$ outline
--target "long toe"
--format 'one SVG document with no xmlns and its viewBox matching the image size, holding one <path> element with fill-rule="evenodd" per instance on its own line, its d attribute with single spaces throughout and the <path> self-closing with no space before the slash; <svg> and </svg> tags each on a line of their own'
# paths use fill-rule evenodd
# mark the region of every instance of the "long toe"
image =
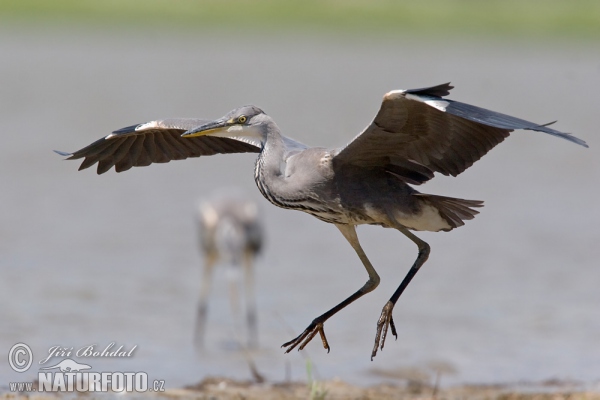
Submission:
<svg viewBox="0 0 600 400">
<path fill-rule="evenodd" d="M 397 337 L 395 326 L 392 317 L 392 313 L 394 305 L 389 300 L 383 308 L 382 312 L 377 324 L 377 328 L 375 340 L 374 345 L 371 356 L 371 361 L 377 355 L 378 348 L 383 349 L 388 330 L 391 325 L 393 335 Z"/>
<path fill-rule="evenodd" d="M 284 343 L 281 347 L 283 348 L 287 348 L 285 352 L 285 353 L 289 353 L 292 350 L 299 344 L 301 343 L 303 339 L 307 336 L 307 331 L 305 330 L 302 334 L 288 342 Z"/>
<path fill-rule="evenodd" d="M 319 322 L 315 323 L 314 320 L 305 331 L 300 335 L 294 339 L 290 341 L 283 344 L 282 347 L 287 347 L 285 353 L 288 353 L 299 345 L 298 350 L 303 350 L 308 343 L 319 333 L 322 341 L 323 346 L 329 353 L 330 348 L 323 329 L 323 323 Z"/>
<path fill-rule="evenodd" d="M 319 332 L 322 342 L 323 347 L 327 350 L 328 354 L 330 351 L 330 347 L 326 338 L 323 326 L 323 324 L 318 324 L 320 325 Z"/>
</svg>

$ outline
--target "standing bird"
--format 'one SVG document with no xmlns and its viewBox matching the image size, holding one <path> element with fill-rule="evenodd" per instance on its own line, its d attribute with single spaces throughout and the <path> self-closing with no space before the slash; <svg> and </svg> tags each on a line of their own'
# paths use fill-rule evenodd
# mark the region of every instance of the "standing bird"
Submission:
<svg viewBox="0 0 600 400">
<path fill-rule="evenodd" d="M 214 267 L 219 262 L 228 264 L 231 273 L 237 275 L 239 268 L 243 268 L 247 334 L 248 338 L 247 343 L 249 347 L 257 347 L 258 339 L 255 298 L 254 293 L 254 262 L 263 245 L 263 232 L 258 205 L 253 201 L 246 198 L 239 193 L 230 192 L 217 194 L 205 199 L 200 202 L 198 212 L 199 246 L 204 258 L 204 267 L 197 313 L 195 329 L 195 342 L 198 348 L 203 346 L 211 280 Z M 239 304 L 236 280 L 230 275 L 230 301 L 234 316 L 238 316 Z"/>
<path fill-rule="evenodd" d="M 464 224 L 478 213 L 474 208 L 481 207 L 484 202 L 420 193 L 409 185 L 420 185 L 433 178 L 435 172 L 456 177 L 506 138 L 515 129 L 540 131 L 588 147 L 585 142 L 569 134 L 503 114 L 444 98 L 453 87 L 448 83 L 437 86 L 408 90 L 395 90 L 385 94 L 380 109 L 371 124 L 346 146 L 337 149 L 311 148 L 282 135 L 275 122 L 258 107 L 246 106 L 233 110 L 218 120 L 178 119 L 157 120 L 120 129 L 74 153 L 58 153 L 71 159 L 85 158 L 79 169 L 86 168 L 98 162 L 98 175 L 114 166 L 118 173 L 132 167 L 219 153 L 259 152 L 254 171 L 255 182 L 263 196 L 276 206 L 304 211 L 323 221 L 334 224 L 354 249 L 370 276 L 363 286 L 339 304 L 313 320 L 300 335 L 282 346 L 288 352 L 298 346 L 302 350 L 319 332 L 324 348 L 330 350 L 324 331 L 324 323 L 339 311 L 378 286 L 380 278 L 361 247 L 355 229 L 356 225 L 369 224 L 397 229 L 417 245 L 418 255 L 410 270 L 384 307 L 378 320 L 371 360 L 383 348 L 388 329 L 397 337 L 392 312 L 395 303 L 429 255 L 430 246 L 410 231 L 449 231 Z"/>
</svg>

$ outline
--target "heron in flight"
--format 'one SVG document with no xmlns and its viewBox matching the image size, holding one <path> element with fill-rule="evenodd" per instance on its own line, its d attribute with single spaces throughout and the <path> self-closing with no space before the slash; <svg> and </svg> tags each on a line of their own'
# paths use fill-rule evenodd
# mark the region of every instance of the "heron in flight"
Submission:
<svg viewBox="0 0 600 400">
<path fill-rule="evenodd" d="M 98 163 L 97 171 L 99 175 L 114 167 L 118 173 L 134 167 L 221 153 L 256 152 L 258 156 L 254 171 L 255 182 L 263 196 L 276 206 L 303 211 L 336 226 L 358 255 L 368 274 L 368 280 L 356 292 L 328 311 L 314 319 L 300 335 L 282 345 L 288 352 L 297 347 L 301 351 L 318 333 L 325 349 L 330 349 L 324 330 L 324 323 L 336 313 L 378 286 L 380 277 L 360 245 L 355 229 L 357 225 L 370 224 L 397 229 L 418 246 L 418 255 L 408 273 L 383 308 L 376 325 L 376 333 L 371 359 L 383 348 L 388 330 L 397 337 L 392 311 L 398 299 L 430 254 L 430 246 L 411 231 L 449 231 L 462 225 L 476 215 L 483 202 L 422 193 L 413 188 L 432 179 L 435 172 L 456 177 L 517 129 L 540 131 L 588 147 L 583 140 L 542 125 L 445 98 L 453 87 L 448 83 L 426 88 L 391 91 L 384 95 L 380 109 L 372 122 L 346 146 L 334 149 L 310 147 L 282 135 L 273 119 L 256 106 L 243 106 L 214 121 L 195 119 L 164 119 L 130 126 L 116 131 L 74 153 L 58 153 L 71 159 L 84 158 L 80 170 Z"/>
<path fill-rule="evenodd" d="M 247 343 L 250 348 L 256 347 L 258 343 L 258 335 L 256 317 L 256 307 L 254 295 L 254 262 L 263 245 L 263 230 L 258 206 L 254 201 L 244 197 L 241 193 L 229 191 L 215 194 L 201 201 L 198 208 L 199 248 L 204 257 L 203 276 L 198 304 L 195 331 L 195 342 L 198 348 L 203 346 L 208 306 L 208 300 L 213 270 L 218 262 L 227 263 L 231 268 L 230 273 L 237 273 L 239 269 L 243 267 L 247 334 Z M 236 317 L 239 309 L 236 281 L 230 275 L 230 300 L 233 311 Z"/>
</svg>

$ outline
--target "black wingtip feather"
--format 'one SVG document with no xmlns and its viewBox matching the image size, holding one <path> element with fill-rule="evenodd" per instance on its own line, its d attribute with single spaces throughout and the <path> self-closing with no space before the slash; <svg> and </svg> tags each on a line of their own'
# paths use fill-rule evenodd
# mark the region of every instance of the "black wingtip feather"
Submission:
<svg viewBox="0 0 600 400">
<path fill-rule="evenodd" d="M 437 97 L 443 97 L 449 95 L 450 90 L 454 88 L 449 82 L 443 84 L 435 86 L 425 88 L 411 89 L 404 91 L 407 93 L 418 95 L 432 96 Z"/>
<path fill-rule="evenodd" d="M 538 124 L 504 114 L 482 108 L 464 103 L 447 99 L 448 104 L 445 108 L 445 112 L 465 119 L 501 129 L 512 130 L 520 129 L 537 131 L 542 132 L 568 140 L 584 147 L 589 147 L 586 142 L 570 134 L 561 132 L 547 127 L 553 123 L 542 124 Z"/>
<path fill-rule="evenodd" d="M 560 137 L 587 148 L 590 148 L 585 141 L 576 137 L 571 134 L 558 131 L 547 127 L 557 122 L 558 121 L 554 121 L 544 124 L 538 125 L 532 128 L 527 128 L 530 130 L 545 132 L 555 136 Z"/>
<path fill-rule="evenodd" d="M 553 129 L 547 128 L 544 126 L 539 126 L 535 127 L 527 127 L 521 129 L 543 132 L 549 134 L 553 136 L 561 138 L 582 146 L 589 149 L 589 145 L 583 140 L 576 137 L 569 133 L 560 132 Z"/>
</svg>

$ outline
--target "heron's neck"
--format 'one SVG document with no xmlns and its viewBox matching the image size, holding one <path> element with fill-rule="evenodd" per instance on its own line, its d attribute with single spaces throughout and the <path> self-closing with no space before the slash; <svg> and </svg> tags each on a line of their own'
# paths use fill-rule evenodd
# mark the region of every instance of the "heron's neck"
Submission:
<svg viewBox="0 0 600 400">
<path fill-rule="evenodd" d="M 256 184 L 263 196 L 276 205 L 278 205 L 276 201 L 277 193 L 281 190 L 284 183 L 284 178 L 282 168 L 284 161 L 285 145 L 278 129 L 274 122 L 267 127 L 266 138 L 261 152 L 256 162 L 254 175 Z"/>
</svg>

